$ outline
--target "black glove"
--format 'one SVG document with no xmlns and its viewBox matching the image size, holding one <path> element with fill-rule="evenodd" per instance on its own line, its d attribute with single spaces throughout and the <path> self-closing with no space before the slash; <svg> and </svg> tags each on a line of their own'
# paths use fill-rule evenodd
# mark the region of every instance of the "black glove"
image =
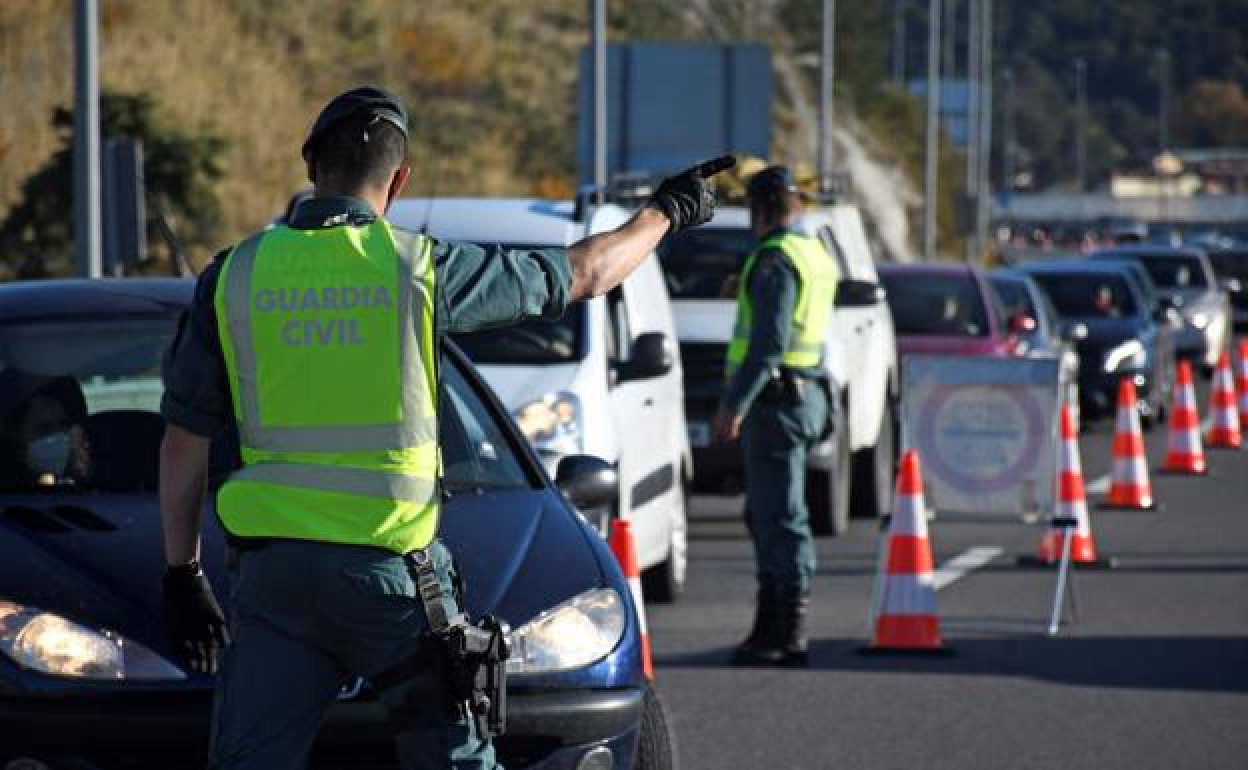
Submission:
<svg viewBox="0 0 1248 770">
<path fill-rule="evenodd" d="M 719 172 L 733 167 L 737 161 L 731 156 L 721 156 L 697 165 L 678 174 L 664 179 L 649 201 L 663 212 L 670 221 L 673 232 L 701 224 L 711 219 L 715 205 L 714 185 L 708 179 Z"/>
<path fill-rule="evenodd" d="M 187 565 L 167 568 L 162 580 L 161 616 L 167 639 L 183 665 L 194 671 L 205 673 L 217 673 L 219 655 L 229 640 L 224 615 L 198 562 L 193 562 Z"/>
</svg>

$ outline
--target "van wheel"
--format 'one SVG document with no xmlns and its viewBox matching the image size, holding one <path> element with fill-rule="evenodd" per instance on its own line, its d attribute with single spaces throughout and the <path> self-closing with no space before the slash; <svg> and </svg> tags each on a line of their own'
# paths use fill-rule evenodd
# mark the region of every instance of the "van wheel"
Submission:
<svg viewBox="0 0 1248 770">
<path fill-rule="evenodd" d="M 851 458 L 847 426 L 843 410 L 838 410 L 833 432 L 834 454 L 829 471 L 808 469 L 806 476 L 806 497 L 812 533 L 819 536 L 839 536 L 849 529 Z"/>
<path fill-rule="evenodd" d="M 634 767 L 638 770 L 675 770 L 678 765 L 673 737 L 668 725 L 665 711 L 659 698 L 650 685 L 646 685 L 643 697 L 640 732 L 637 748 L 637 755 Z"/>
<path fill-rule="evenodd" d="M 684 480 L 683 475 L 680 484 L 680 509 L 671 526 L 668 553 L 666 560 L 643 571 L 642 578 L 643 595 L 649 601 L 659 603 L 672 603 L 683 593 L 687 578 L 688 556 L 688 530 L 687 519 L 690 500 L 688 482 Z"/>
<path fill-rule="evenodd" d="M 852 514 L 857 517 L 870 518 L 879 518 L 890 514 L 895 480 L 896 454 L 894 403 L 890 397 L 885 403 L 875 446 L 856 452 L 853 457 Z"/>
</svg>

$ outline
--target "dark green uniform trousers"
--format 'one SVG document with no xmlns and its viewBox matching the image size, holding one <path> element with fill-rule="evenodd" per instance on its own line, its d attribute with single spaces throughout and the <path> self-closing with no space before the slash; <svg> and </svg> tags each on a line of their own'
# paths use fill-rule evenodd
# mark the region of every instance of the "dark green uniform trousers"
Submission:
<svg viewBox="0 0 1248 770">
<path fill-rule="evenodd" d="M 751 405 L 742 428 L 746 485 L 746 524 L 754 546 L 760 590 L 781 595 L 806 595 L 815 569 L 815 551 L 805 494 L 806 461 L 810 449 L 816 444 L 825 424 L 828 406 L 826 397 L 820 387 L 806 384 L 798 401 L 762 396 Z"/>
<path fill-rule="evenodd" d="M 386 670 L 411 655 L 427 625 L 423 607 L 404 560 L 398 555 L 376 548 L 280 540 L 243 553 L 232 592 L 231 643 L 227 649 L 216 695 L 209 768 L 239 770 L 281 770 L 302 768 L 326 710 L 345 683 Z M 451 722 L 438 698 L 436 672 L 380 693 L 381 701 L 392 711 L 403 703 L 418 703 L 416 724 L 402 732 L 396 743 L 402 768 L 488 770 L 497 767 L 491 743 L 480 740 L 471 721 Z M 448 616 L 454 615 L 453 564 L 448 550 L 436 541 L 429 548 L 448 606 Z"/>
</svg>

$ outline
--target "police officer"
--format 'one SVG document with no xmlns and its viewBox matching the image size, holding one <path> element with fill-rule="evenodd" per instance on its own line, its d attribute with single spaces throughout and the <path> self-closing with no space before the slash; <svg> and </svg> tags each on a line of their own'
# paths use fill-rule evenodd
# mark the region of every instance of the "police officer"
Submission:
<svg viewBox="0 0 1248 770">
<path fill-rule="evenodd" d="M 795 229 L 802 215 L 802 200 L 794 175 L 784 166 L 770 166 L 749 178 L 746 191 L 752 232 L 761 239 L 745 263 L 738 281 L 736 326 L 727 354 L 727 386 L 712 427 L 717 441 L 742 440 L 745 464 L 747 525 L 755 550 L 758 588 L 755 619 L 749 635 L 733 652 L 732 661 L 739 665 L 805 665 L 807 661 L 806 618 L 815 559 L 813 538 L 804 496 L 807 451 L 824 435 L 831 407 L 822 367 L 823 348 L 838 276 L 836 265 L 818 242 Z"/>
<path fill-rule="evenodd" d="M 303 765 L 323 714 L 341 685 L 359 675 L 411 673 L 381 688 L 403 768 L 495 768 L 493 745 L 468 718 L 455 719 L 438 692 L 446 678 L 420 639 L 432 621 L 456 615 L 451 556 L 436 538 L 438 511 L 437 360 L 440 336 L 532 318 L 558 318 L 568 303 L 607 293 L 635 269 L 666 232 L 704 222 L 714 206 L 707 164 L 666 179 L 627 223 L 563 249 L 506 250 L 443 242 L 391 226 L 381 214 L 404 187 L 408 115 L 398 98 L 377 88 L 356 88 L 331 99 L 314 123 L 301 150 L 315 195 L 296 207 L 287 223 L 250 236 L 224 253 L 203 273 L 166 362 L 162 411 L 169 425 L 161 449 L 160 495 L 166 561 L 161 608 L 171 643 L 189 669 L 213 673 L 223 647 L 209 758 L 211 768 L 291 768 Z M 211 438 L 237 427 L 242 463 L 218 491 L 216 513 L 240 552 L 229 630 L 199 563 L 199 527 Z M 419 598 L 412 575 L 429 577 L 433 604 Z"/>
</svg>

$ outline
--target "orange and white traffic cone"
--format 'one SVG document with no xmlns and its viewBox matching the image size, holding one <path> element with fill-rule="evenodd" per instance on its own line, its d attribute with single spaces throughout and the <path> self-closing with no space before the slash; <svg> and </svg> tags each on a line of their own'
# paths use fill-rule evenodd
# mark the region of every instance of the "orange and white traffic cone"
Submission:
<svg viewBox="0 0 1248 770">
<path fill-rule="evenodd" d="M 918 452 L 910 448 L 902 455 L 888 537 L 886 564 L 879 593 L 879 611 L 875 618 L 874 639 L 864 652 L 947 652 L 942 642 L 936 610 L 933 563 L 928 535 Z"/>
<path fill-rule="evenodd" d="M 623 519 L 615 519 L 611 522 L 608 544 L 628 582 L 633 602 L 636 608 L 641 639 L 644 675 L 650 682 L 654 680 L 651 645 L 647 627 L 638 558 L 635 540 L 630 523 Z"/>
<path fill-rule="evenodd" d="M 1164 473 L 1199 475 L 1207 474 L 1207 466 L 1201 438 L 1200 423 L 1190 362 L 1183 360 L 1178 362 L 1177 378 L 1169 431 L 1167 452 L 1162 469 Z"/>
<path fill-rule="evenodd" d="M 1209 448 L 1230 449 L 1240 449 L 1242 444 L 1239 413 L 1237 405 L 1235 388 L 1229 353 L 1223 351 L 1220 356 L 1215 370 L 1211 398 L 1212 424 L 1209 436 Z"/>
<path fill-rule="evenodd" d="M 1238 346 L 1238 372 L 1236 378 L 1236 387 L 1238 394 L 1238 407 L 1241 431 L 1248 431 L 1248 340 L 1240 340 Z"/>
<path fill-rule="evenodd" d="M 1086 499 L 1076 429 L 1068 406 L 1061 410 L 1061 450 L 1059 454 L 1058 483 L 1058 498 L 1055 513 L 1050 519 L 1050 527 L 1042 539 L 1034 561 L 1046 565 L 1056 564 L 1061 557 L 1065 538 L 1069 532 L 1072 539 L 1070 557 L 1072 563 L 1089 566 L 1094 565 L 1107 566 L 1109 562 L 1098 558 L 1091 530 L 1089 514 Z M 1073 533 L 1068 525 L 1070 521 L 1074 522 Z"/>
<path fill-rule="evenodd" d="M 1124 377 L 1119 384 L 1117 411 L 1112 447 L 1113 462 L 1110 486 L 1106 500 L 1098 507 L 1104 509 L 1133 510 L 1152 510 L 1156 508 L 1153 497 L 1137 406 L 1137 393 L 1133 382 Z"/>
</svg>

